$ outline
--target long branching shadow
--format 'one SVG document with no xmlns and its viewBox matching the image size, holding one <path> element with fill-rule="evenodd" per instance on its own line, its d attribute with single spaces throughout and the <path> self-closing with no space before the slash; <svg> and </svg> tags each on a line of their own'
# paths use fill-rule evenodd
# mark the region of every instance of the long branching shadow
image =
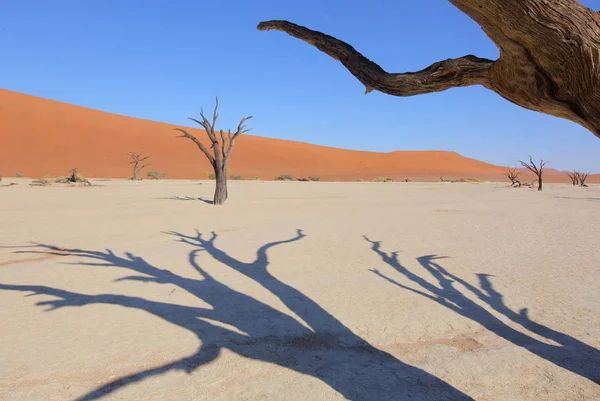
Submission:
<svg viewBox="0 0 600 401">
<path fill-rule="evenodd" d="M 446 270 L 438 261 L 446 258 L 435 255 L 428 255 L 416 258 L 426 274 L 418 274 L 408 269 L 400 263 L 397 252 L 388 253 L 382 250 L 380 241 L 372 241 L 367 236 L 363 237 L 371 244 L 371 249 L 380 256 L 383 261 L 410 281 L 414 286 L 403 284 L 375 269 L 370 270 L 389 282 L 402 288 L 429 299 L 479 324 L 488 330 L 518 346 L 558 366 L 590 380 L 600 385 L 600 351 L 593 347 L 573 337 L 533 321 L 529 318 L 527 307 L 517 312 L 511 309 L 505 304 L 503 295 L 495 289 L 488 274 L 477 274 L 479 286 L 475 286 Z M 507 318 L 525 330 L 518 330 L 505 323 L 490 311 L 467 296 L 467 293 L 477 299 L 497 313 Z M 528 331 L 548 341 L 543 341 L 526 332 Z"/>
<path fill-rule="evenodd" d="M 115 305 L 147 312 L 196 335 L 201 345 L 193 354 L 157 367 L 140 371 L 111 381 L 80 397 L 79 401 L 99 399 L 130 384 L 175 370 L 191 373 L 217 358 L 223 348 L 245 357 L 278 365 L 321 380 L 344 397 L 353 400 L 471 400 L 471 398 L 442 380 L 416 367 L 406 364 L 389 354 L 376 348 L 357 335 L 317 303 L 297 289 L 281 281 L 271 269 L 268 254 L 269 249 L 301 240 L 306 235 L 299 229 L 297 235 L 289 239 L 266 244 L 259 248 L 253 261 L 247 262 L 236 259 L 217 246 L 218 235 L 214 232 L 206 239 L 199 231 L 192 235 L 170 232 L 177 240 L 192 247 L 187 259 L 199 278 L 184 277 L 169 270 L 155 267 L 142 258 L 129 253 L 119 257 L 112 250 L 100 251 L 61 248 L 38 244 L 36 250 L 26 252 L 77 256 L 81 260 L 73 264 L 98 268 L 121 267 L 128 273 L 118 281 L 133 281 L 173 285 L 210 305 L 210 309 L 149 300 L 141 296 L 110 294 L 89 295 L 40 285 L 18 285 L 0 284 L 0 289 L 50 295 L 57 299 L 36 303 L 50 311 L 67 307 L 82 307 L 93 304 Z M 216 260 L 226 268 L 235 270 L 254 281 L 282 301 L 299 319 L 228 286 L 211 275 L 201 266 L 200 259 L 204 253 Z"/>
</svg>

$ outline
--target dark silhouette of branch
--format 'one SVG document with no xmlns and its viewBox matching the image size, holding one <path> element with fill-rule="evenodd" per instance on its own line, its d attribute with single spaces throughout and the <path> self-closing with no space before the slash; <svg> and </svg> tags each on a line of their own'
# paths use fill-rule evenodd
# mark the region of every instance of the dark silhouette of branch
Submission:
<svg viewBox="0 0 600 401">
<path fill-rule="evenodd" d="M 600 385 L 600 351 L 593 347 L 573 337 L 530 320 L 526 307 L 516 312 L 505 305 L 502 295 L 494 289 L 489 274 L 478 274 L 479 288 L 446 270 L 438 261 L 446 258 L 435 255 L 427 255 L 417 258 L 420 265 L 434 280 L 427 280 L 425 275 L 411 271 L 400 263 L 397 252 L 388 253 L 381 250 L 381 241 L 373 241 L 365 236 L 365 240 L 371 244 L 371 248 L 388 265 L 418 288 L 402 284 L 377 270 L 372 270 L 379 276 L 403 289 L 429 299 L 479 324 L 493 333 L 558 366 Z M 542 341 L 531 335 L 515 329 L 505 323 L 480 304 L 472 300 L 467 294 L 474 296 L 497 313 L 509 319 L 534 334 L 555 342 L 557 345 Z M 461 291 L 457 285 L 461 285 L 465 290 Z"/>
</svg>

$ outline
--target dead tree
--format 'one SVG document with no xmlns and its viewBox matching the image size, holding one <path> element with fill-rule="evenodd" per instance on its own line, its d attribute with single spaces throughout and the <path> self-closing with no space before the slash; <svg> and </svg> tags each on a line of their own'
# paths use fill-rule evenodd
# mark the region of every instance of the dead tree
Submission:
<svg viewBox="0 0 600 401">
<path fill-rule="evenodd" d="M 534 173 L 537 178 L 538 182 L 538 191 L 542 191 L 543 177 L 544 167 L 548 162 L 543 161 L 543 159 L 540 160 L 539 166 L 536 165 L 531 156 L 529 156 L 529 164 L 519 160 L 519 163 L 533 173 Z"/>
<path fill-rule="evenodd" d="M 140 180 L 139 173 L 145 168 L 152 165 L 151 164 L 147 164 L 140 166 L 142 162 L 150 158 L 150 156 L 143 157 L 143 152 L 141 153 L 130 152 L 128 155 L 131 159 L 129 163 L 133 165 L 133 176 L 129 179 L 134 180 Z"/>
<path fill-rule="evenodd" d="M 81 183 L 85 185 L 86 186 L 92 186 L 92 184 L 85 178 L 78 173 L 77 168 L 72 168 L 74 169 L 69 170 L 70 175 L 62 177 L 56 178 L 54 182 L 56 183 L 67 184 L 74 184 Z M 40 181 L 44 181 L 46 180 L 42 180 Z M 44 185 L 47 184 L 46 182 Z"/>
<path fill-rule="evenodd" d="M 587 183 L 586 185 L 585 182 L 587 179 L 590 173 L 585 173 L 577 172 L 577 178 L 579 185 L 583 187 L 587 187 Z"/>
<path fill-rule="evenodd" d="M 184 134 L 177 138 L 187 138 L 195 143 L 208 159 L 215 173 L 216 187 L 213 202 L 214 205 L 220 205 L 224 204 L 228 196 L 227 189 L 227 164 L 236 140 L 238 136 L 251 130 L 246 127 L 245 122 L 253 117 L 251 116 L 242 118 L 234 134 L 229 130 L 226 135 L 223 130 L 219 130 L 221 141 L 220 143 L 215 132 L 215 125 L 218 118 L 218 98 L 216 98 L 216 103 L 213 114 L 212 123 L 207 119 L 201 109 L 200 114 L 201 120 L 193 118 L 188 118 L 203 127 L 211 143 L 212 153 L 194 136 L 189 133 L 186 130 L 179 128 L 174 129 Z"/>
<path fill-rule="evenodd" d="M 571 180 L 573 186 L 577 186 L 579 183 L 579 172 L 575 171 L 571 172 L 566 172 L 566 173 Z"/>
<path fill-rule="evenodd" d="M 396 96 L 410 96 L 442 91 L 450 88 L 481 85 L 520 106 L 535 111 L 570 120 L 586 128 L 600 139 L 600 74 L 598 70 L 598 55 L 600 51 L 600 14 L 573 0 L 448 0 L 477 23 L 500 50 L 500 57 L 496 60 L 483 59 L 472 55 L 437 62 L 420 71 L 404 73 L 389 73 L 348 44 L 333 37 L 283 20 L 264 21 L 258 24 L 257 30 L 279 30 L 308 43 L 340 62 L 366 87 L 366 94 L 374 90 Z M 391 42 L 389 50 L 395 52 L 397 45 Z"/>
<path fill-rule="evenodd" d="M 507 172 L 503 174 L 511 181 L 511 186 L 516 186 L 520 187 L 521 185 L 520 181 L 518 179 L 519 174 L 520 176 L 520 172 L 517 172 L 516 168 L 508 168 Z"/>
</svg>

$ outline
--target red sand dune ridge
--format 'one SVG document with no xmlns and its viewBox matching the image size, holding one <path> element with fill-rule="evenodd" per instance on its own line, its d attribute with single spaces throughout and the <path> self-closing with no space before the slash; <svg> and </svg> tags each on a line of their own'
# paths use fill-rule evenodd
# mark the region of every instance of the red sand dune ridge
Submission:
<svg viewBox="0 0 600 401">
<path fill-rule="evenodd" d="M 0 171 L 6 178 L 18 172 L 30 177 L 41 177 L 47 174 L 64 175 L 70 168 L 77 167 L 81 174 L 88 177 L 123 178 L 132 175 L 127 152 L 142 151 L 151 157 L 149 170 L 163 172 L 173 178 L 193 179 L 207 178 L 203 172 L 212 169 L 204 155 L 188 140 L 175 138 L 174 125 L 122 116 L 5 90 L 0 90 Z M 295 177 L 319 176 L 323 180 L 350 181 L 356 179 L 374 179 L 378 177 L 387 177 L 398 180 L 438 181 L 440 176 L 446 178 L 468 177 L 506 181 L 502 174 L 505 168 L 462 156 L 454 152 L 440 151 L 398 151 L 386 153 L 347 150 L 291 141 L 245 135 L 240 137 L 230 160 L 229 172 L 247 177 L 256 176 L 269 181 L 279 174 L 289 174 Z M 547 180 L 551 182 L 567 182 L 568 178 L 562 173 L 549 171 Z M 193 128 L 189 130 L 206 144 L 206 136 L 203 131 Z"/>
</svg>

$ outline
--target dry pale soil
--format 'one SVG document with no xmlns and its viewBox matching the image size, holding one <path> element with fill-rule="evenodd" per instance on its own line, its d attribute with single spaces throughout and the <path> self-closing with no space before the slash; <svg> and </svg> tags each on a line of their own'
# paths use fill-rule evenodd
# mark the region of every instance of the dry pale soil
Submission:
<svg viewBox="0 0 600 401">
<path fill-rule="evenodd" d="M 214 184 L 207 181 L 156 181 L 92 180 L 94 187 L 29 187 L 26 179 L 5 180 L 20 184 L 0 189 L 0 399 L 5 400 L 533 400 L 600 400 L 600 185 L 582 188 L 550 183 L 543 192 L 496 183 L 352 183 L 230 182 L 230 199 L 223 208 L 210 205 Z"/>
</svg>

